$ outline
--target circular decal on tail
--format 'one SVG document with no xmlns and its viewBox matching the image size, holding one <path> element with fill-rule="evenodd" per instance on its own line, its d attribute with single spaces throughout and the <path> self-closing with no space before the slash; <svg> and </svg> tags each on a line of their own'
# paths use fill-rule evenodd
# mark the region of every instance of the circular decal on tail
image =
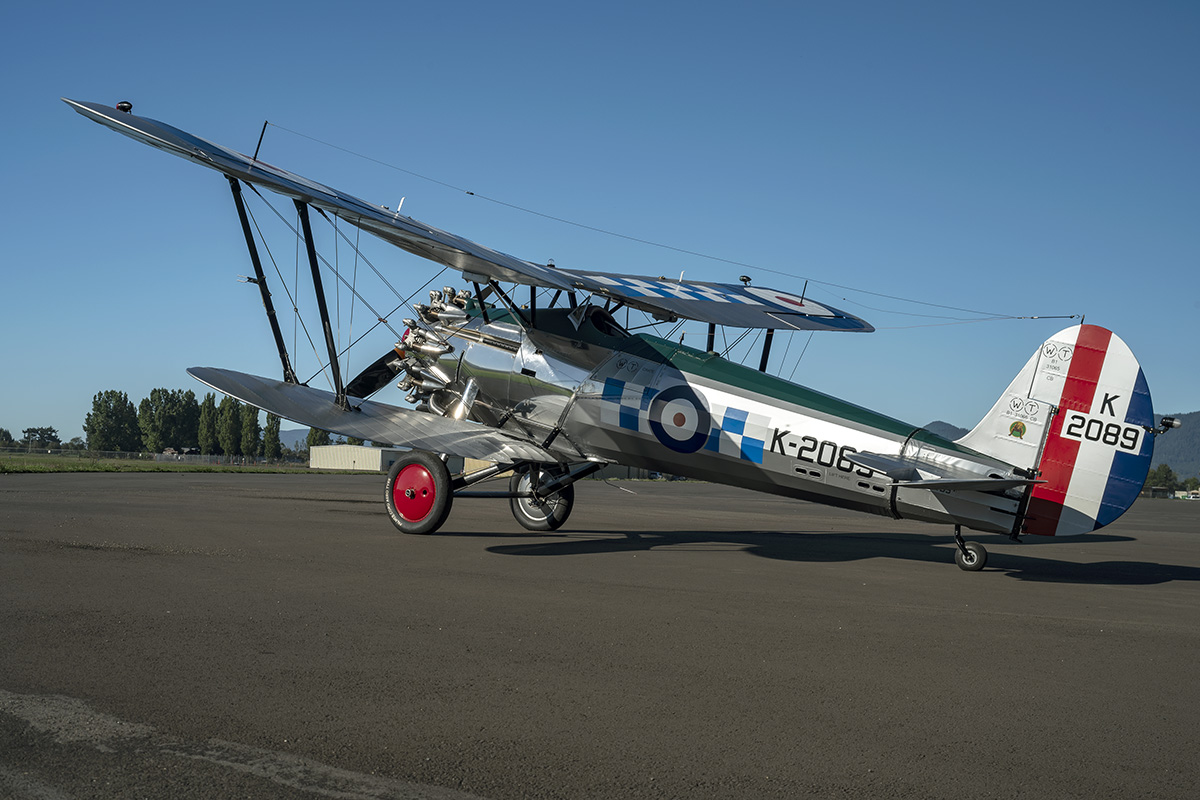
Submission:
<svg viewBox="0 0 1200 800">
<path fill-rule="evenodd" d="M 693 453 L 700 449 L 709 438 L 711 426 L 711 416 L 696 393 L 686 385 L 677 385 L 658 393 L 651 403 L 648 419 L 651 430 L 660 443 L 678 452 Z"/>
</svg>

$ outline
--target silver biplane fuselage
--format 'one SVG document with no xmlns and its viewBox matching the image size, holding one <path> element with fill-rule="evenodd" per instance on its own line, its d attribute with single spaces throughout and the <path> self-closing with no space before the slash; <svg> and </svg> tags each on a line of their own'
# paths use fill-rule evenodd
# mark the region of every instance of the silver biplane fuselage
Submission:
<svg viewBox="0 0 1200 800">
<path fill-rule="evenodd" d="M 957 524 L 1005 534 L 1013 533 L 1025 481 L 1012 467 L 913 426 L 694 348 L 652 336 L 628 334 L 600 306 L 535 310 L 536 329 L 507 311 L 491 308 L 486 321 L 472 298 L 465 319 L 439 323 L 437 308 L 421 315 L 433 334 L 456 347 L 439 359 L 437 372 L 445 388 L 418 393 L 437 411 L 453 411 L 471 381 L 478 391 L 469 411 L 472 419 L 541 442 L 565 463 L 601 460 L 894 517 Z M 861 453 L 898 452 L 911 459 L 946 465 L 958 475 L 973 474 L 983 480 L 1018 479 L 1021 489 L 947 492 L 899 483 L 867 466 Z"/>
</svg>

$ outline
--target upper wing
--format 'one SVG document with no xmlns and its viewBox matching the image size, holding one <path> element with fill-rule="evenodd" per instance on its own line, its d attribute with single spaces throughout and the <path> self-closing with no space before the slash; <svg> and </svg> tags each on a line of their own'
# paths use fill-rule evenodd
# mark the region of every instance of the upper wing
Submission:
<svg viewBox="0 0 1200 800">
<path fill-rule="evenodd" d="M 357 438 L 489 461 L 511 463 L 523 461 L 556 462 L 561 459 L 535 444 L 486 426 L 371 401 L 355 401 L 353 410 L 344 410 L 338 406 L 332 393 L 309 387 L 224 369 L 194 367 L 187 370 L 193 377 L 216 390 L 284 418 L 309 426 Z"/>
<path fill-rule="evenodd" d="M 573 287 L 616 298 L 629 305 L 673 319 L 678 317 L 734 327 L 751 328 L 872 332 L 874 328 L 863 320 L 846 312 L 816 302 L 808 298 L 769 288 L 697 281 L 559 270 L 563 274 L 573 276 Z"/>
<path fill-rule="evenodd" d="M 94 103 L 62 99 L 83 116 L 139 141 L 330 213 L 407 251 L 463 272 L 467 279 L 489 279 L 570 291 L 580 290 L 599 293 L 668 319 L 683 318 L 736 327 L 817 330 L 873 331 L 873 327 L 854 315 L 787 293 L 765 288 L 567 270 L 536 264 L 500 252 L 281 169 L 157 121 Z"/>
</svg>

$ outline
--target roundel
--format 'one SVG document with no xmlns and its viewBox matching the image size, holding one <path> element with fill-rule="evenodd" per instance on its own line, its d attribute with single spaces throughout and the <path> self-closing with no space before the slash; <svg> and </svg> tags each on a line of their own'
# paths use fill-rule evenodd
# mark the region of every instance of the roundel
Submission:
<svg viewBox="0 0 1200 800">
<path fill-rule="evenodd" d="M 648 419 L 651 430 L 660 443 L 678 452 L 691 453 L 700 449 L 709 438 L 711 426 L 711 416 L 696 393 L 686 385 L 677 385 L 658 393 L 651 402 Z"/>
<path fill-rule="evenodd" d="M 746 291 L 760 299 L 784 310 L 801 313 L 811 316 L 833 317 L 834 313 L 822 305 L 812 300 L 788 293 L 767 288 L 753 287 L 746 287 Z"/>
</svg>

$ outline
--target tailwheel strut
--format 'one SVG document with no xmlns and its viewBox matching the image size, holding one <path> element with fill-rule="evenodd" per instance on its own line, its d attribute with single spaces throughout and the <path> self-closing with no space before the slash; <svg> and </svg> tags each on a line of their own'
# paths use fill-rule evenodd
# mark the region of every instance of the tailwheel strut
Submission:
<svg viewBox="0 0 1200 800">
<path fill-rule="evenodd" d="M 987 551 L 982 545 L 975 542 L 966 542 L 962 537 L 960 525 L 954 525 L 954 536 L 957 547 L 955 554 L 955 562 L 960 569 L 967 571 L 978 571 L 983 569 L 986 564 L 988 555 Z"/>
</svg>

